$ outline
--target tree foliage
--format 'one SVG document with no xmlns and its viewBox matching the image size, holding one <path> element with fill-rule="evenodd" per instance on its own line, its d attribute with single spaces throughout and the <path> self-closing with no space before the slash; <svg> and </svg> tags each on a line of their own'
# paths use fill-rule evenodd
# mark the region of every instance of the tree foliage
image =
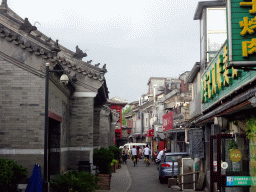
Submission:
<svg viewBox="0 0 256 192">
<path fill-rule="evenodd" d="M 131 107 L 129 106 L 125 108 L 122 110 L 122 125 L 126 125 L 126 118 L 125 120 L 124 115 L 131 111 Z"/>
</svg>

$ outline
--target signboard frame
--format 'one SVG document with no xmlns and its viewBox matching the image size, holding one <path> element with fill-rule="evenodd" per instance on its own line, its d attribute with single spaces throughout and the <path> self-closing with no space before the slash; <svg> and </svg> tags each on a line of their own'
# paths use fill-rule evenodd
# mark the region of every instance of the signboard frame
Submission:
<svg viewBox="0 0 256 192">
<path fill-rule="evenodd" d="M 165 131 L 173 129 L 173 111 L 172 111 L 168 113 L 166 113 L 166 114 L 162 116 L 163 126 L 163 131 Z"/>
</svg>

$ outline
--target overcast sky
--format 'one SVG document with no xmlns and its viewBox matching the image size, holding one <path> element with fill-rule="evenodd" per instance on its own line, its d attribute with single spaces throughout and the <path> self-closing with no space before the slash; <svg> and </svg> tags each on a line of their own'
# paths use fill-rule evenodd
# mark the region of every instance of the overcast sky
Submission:
<svg viewBox="0 0 256 192">
<path fill-rule="evenodd" d="M 84 61 L 93 60 L 92 64 L 101 63 L 100 68 L 106 62 L 108 72 L 105 75 L 109 93 L 109 98 L 116 97 L 128 100 L 130 102 L 137 100 L 142 94 L 147 93 L 147 82 L 150 77 L 177 77 L 185 71 L 190 71 L 195 63 L 200 59 L 199 51 L 200 49 L 199 37 L 200 33 L 198 20 L 193 20 L 194 14 L 199 0 L 131 0 L 127 1 L 119 0 L 45 0 L 41 1 L 35 0 L 8 0 L 8 6 L 22 18 L 27 17 L 32 24 L 37 21 L 42 25 L 36 24 L 37 29 L 54 40 L 59 39 L 60 44 L 75 52 L 76 45 L 83 50 L 87 50 L 87 57 L 83 58 Z"/>
</svg>

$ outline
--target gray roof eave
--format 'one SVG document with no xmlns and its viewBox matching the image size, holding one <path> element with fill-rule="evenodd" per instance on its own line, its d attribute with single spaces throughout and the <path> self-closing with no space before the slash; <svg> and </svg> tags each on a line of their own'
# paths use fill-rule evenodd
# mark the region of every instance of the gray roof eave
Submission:
<svg viewBox="0 0 256 192">
<path fill-rule="evenodd" d="M 187 83 L 192 83 L 196 76 L 200 70 L 200 62 L 196 62 L 191 71 L 187 79 Z"/>
<path fill-rule="evenodd" d="M 213 7 L 220 6 L 218 7 L 222 6 L 224 7 L 226 6 L 226 2 L 223 0 L 220 0 L 216 1 L 202 1 L 198 2 L 198 3 L 194 16 L 194 20 L 198 20 L 201 19 L 203 9 L 206 7 Z"/>
</svg>

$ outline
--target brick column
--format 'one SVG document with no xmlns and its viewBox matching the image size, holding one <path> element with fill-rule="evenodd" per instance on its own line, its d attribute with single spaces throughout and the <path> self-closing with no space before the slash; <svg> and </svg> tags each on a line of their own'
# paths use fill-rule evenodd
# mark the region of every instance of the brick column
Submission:
<svg viewBox="0 0 256 192">
<path fill-rule="evenodd" d="M 93 130 L 94 108 L 94 98 L 97 94 L 93 92 L 75 92 L 73 96 L 70 100 L 70 119 L 69 142 L 68 156 L 69 160 L 69 169 L 77 169 L 77 164 L 81 161 L 90 161 L 90 163 L 93 163 Z"/>
</svg>

